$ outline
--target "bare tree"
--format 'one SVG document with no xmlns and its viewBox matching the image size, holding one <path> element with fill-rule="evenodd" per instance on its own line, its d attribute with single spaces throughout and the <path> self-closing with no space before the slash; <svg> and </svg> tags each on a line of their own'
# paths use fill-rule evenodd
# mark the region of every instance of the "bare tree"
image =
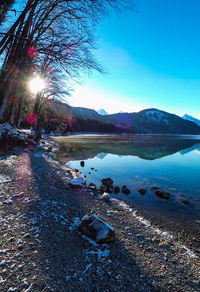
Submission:
<svg viewBox="0 0 200 292">
<path fill-rule="evenodd" d="M 8 12 L 12 7 L 14 4 L 15 0 L 0 0 L 0 26 L 5 20 L 6 16 Z M 13 11 L 16 13 L 14 10 Z"/>
<path fill-rule="evenodd" d="M 7 32 L 3 33 L 0 42 L 0 55 L 5 53 L 4 65 L 5 71 L 2 71 L 0 77 L 1 90 L 0 95 L 0 119 L 2 121 L 8 99 L 13 89 L 12 85 L 13 79 L 21 85 L 18 87 L 19 101 L 17 106 L 18 110 L 13 110 L 14 113 L 18 112 L 18 120 L 21 115 L 26 94 L 26 88 L 24 80 L 29 75 L 33 67 L 36 72 L 40 68 L 43 75 L 46 64 L 50 62 L 53 66 L 57 67 L 60 72 L 64 71 L 71 79 L 79 75 L 80 70 L 97 70 L 101 72 L 102 68 L 97 63 L 92 53 L 95 48 L 94 27 L 102 17 L 106 13 L 114 9 L 120 10 L 128 6 L 128 0 L 78 0 L 54 0 L 50 1 L 40 0 L 27 0 L 24 8 L 13 25 L 9 29 Z M 35 109 L 39 106 L 40 97 L 36 99 Z M 39 64 L 45 64 L 42 68 Z"/>
</svg>

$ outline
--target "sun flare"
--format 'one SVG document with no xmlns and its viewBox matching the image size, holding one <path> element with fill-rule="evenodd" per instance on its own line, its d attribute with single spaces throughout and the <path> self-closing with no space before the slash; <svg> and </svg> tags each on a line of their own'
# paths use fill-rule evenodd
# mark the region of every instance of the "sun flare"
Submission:
<svg viewBox="0 0 200 292">
<path fill-rule="evenodd" d="M 46 85 L 44 79 L 40 78 L 42 77 L 37 76 L 35 77 L 29 81 L 29 90 L 30 88 L 31 92 L 36 93 L 42 91 L 45 87 Z"/>
</svg>

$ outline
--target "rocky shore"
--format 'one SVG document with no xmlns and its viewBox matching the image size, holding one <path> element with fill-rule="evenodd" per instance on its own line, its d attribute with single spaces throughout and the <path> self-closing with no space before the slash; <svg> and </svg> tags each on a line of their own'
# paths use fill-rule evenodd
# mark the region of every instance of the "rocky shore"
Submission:
<svg viewBox="0 0 200 292">
<path fill-rule="evenodd" d="M 98 192 L 84 185 L 78 188 L 69 183 L 72 179 L 79 177 L 80 173 L 54 160 L 52 156 L 57 147 L 54 142 L 46 140 L 34 148 L 33 145 L 23 150 L 19 148 L 12 152 L 1 155 L 0 162 L 0 292 L 21 291 L 25 292 L 32 291 L 159 291 L 200 291 L 200 256 L 197 250 L 184 244 L 171 233 L 154 227 L 151 222 L 138 215 L 137 211 L 116 199 L 104 200 Z M 81 233 L 79 228 L 81 220 L 85 214 L 95 214 L 115 229 L 114 239 L 107 243 L 97 243 Z"/>
</svg>

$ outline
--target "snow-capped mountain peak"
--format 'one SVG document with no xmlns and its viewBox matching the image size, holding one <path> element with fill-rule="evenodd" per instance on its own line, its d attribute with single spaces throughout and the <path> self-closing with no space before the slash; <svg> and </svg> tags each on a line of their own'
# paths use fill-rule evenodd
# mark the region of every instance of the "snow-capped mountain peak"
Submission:
<svg viewBox="0 0 200 292">
<path fill-rule="evenodd" d="M 99 109 L 97 112 L 98 114 L 103 115 L 108 115 L 108 113 L 103 109 Z"/>
<path fill-rule="evenodd" d="M 200 120 L 191 116 L 187 114 L 185 114 L 182 118 L 186 120 L 192 121 L 193 122 L 199 126 L 200 126 Z"/>
</svg>

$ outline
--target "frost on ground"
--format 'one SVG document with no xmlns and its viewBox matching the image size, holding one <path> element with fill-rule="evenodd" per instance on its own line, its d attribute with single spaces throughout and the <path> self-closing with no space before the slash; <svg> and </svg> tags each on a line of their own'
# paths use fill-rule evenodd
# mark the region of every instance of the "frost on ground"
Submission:
<svg viewBox="0 0 200 292">
<path fill-rule="evenodd" d="M 21 130 L 15 127 L 10 125 L 11 124 L 5 123 L 7 124 L 0 124 L 0 140 L 6 139 L 10 139 L 12 141 L 19 141 L 23 142 L 25 141 L 28 134 L 30 134 L 30 130 Z"/>
<path fill-rule="evenodd" d="M 137 211 L 135 211 L 126 204 L 117 200 L 120 206 L 121 206 L 126 210 L 130 211 L 133 217 L 139 222 L 147 228 L 149 228 L 152 232 L 157 234 L 161 237 L 163 237 L 167 240 L 171 241 L 172 244 L 174 244 L 174 246 L 184 252 L 189 256 L 195 258 L 197 258 L 197 256 L 194 252 L 184 245 L 180 243 L 176 240 L 174 236 L 169 233 L 165 231 L 162 231 L 158 228 L 154 228 L 149 220 L 144 219 L 142 216 L 138 216 L 137 213 Z M 113 200 L 115 200 L 114 198 Z"/>
<path fill-rule="evenodd" d="M 15 156 L 0 160 L 0 180 L 5 182 L 0 184 L 0 292 L 15 291 L 93 291 L 131 291 L 200 291 L 199 266 L 199 257 L 192 247 L 180 242 L 168 232 L 154 227 L 151 222 L 140 216 L 131 207 L 112 199 L 109 204 L 102 201 L 94 191 L 92 197 L 86 187 L 72 189 L 66 177 L 66 172 L 73 177 L 73 171 L 66 167 L 54 162 L 46 150 L 37 149 L 37 152 L 20 154 Z M 110 243 L 100 244 L 79 232 L 79 228 L 81 220 L 85 214 L 95 214 L 115 229 L 115 240 Z M 44 145 L 45 149 L 50 145 L 47 140 Z M 191 251 L 195 254 L 193 258 Z"/>
</svg>

